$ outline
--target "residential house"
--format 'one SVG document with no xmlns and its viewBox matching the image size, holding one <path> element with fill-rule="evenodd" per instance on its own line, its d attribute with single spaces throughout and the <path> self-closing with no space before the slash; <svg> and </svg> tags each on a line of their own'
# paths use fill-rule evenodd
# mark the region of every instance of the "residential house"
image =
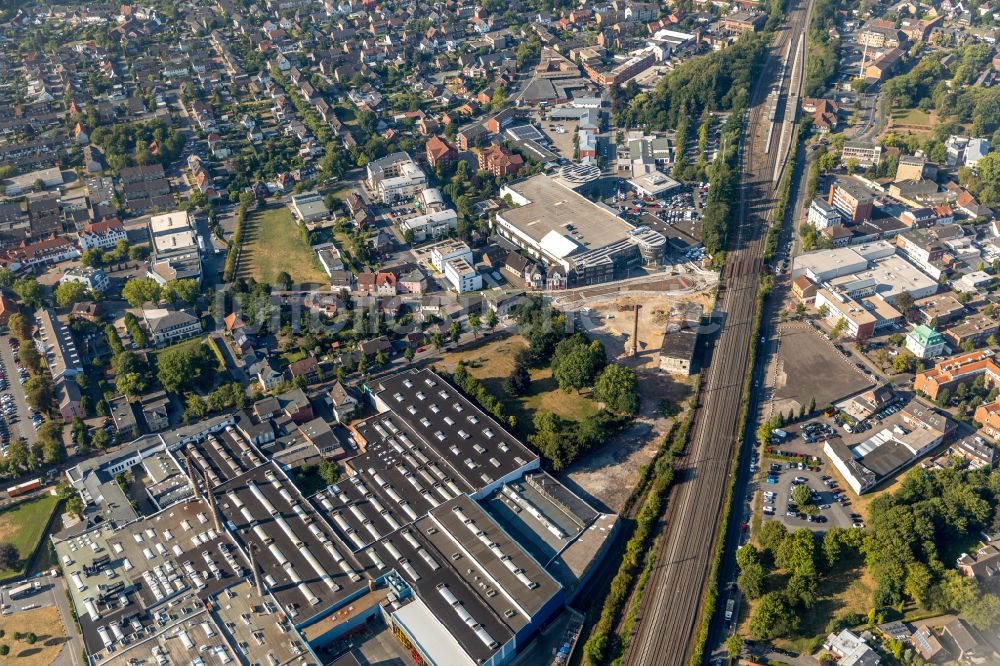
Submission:
<svg viewBox="0 0 1000 666">
<path fill-rule="evenodd" d="M 426 142 L 425 147 L 426 158 L 428 163 L 432 168 L 436 168 L 439 164 L 444 165 L 450 164 L 456 160 L 458 156 L 458 150 L 446 139 L 442 137 L 433 136 Z"/>
<path fill-rule="evenodd" d="M 328 395 L 328 401 L 331 407 L 337 422 L 344 423 L 348 422 L 353 414 L 358 408 L 360 403 L 347 389 L 342 383 L 338 381 L 332 387 Z"/>
<path fill-rule="evenodd" d="M 141 411 L 149 432 L 157 432 L 165 429 L 169 427 L 169 398 L 164 391 L 157 391 L 140 397 Z"/>
</svg>

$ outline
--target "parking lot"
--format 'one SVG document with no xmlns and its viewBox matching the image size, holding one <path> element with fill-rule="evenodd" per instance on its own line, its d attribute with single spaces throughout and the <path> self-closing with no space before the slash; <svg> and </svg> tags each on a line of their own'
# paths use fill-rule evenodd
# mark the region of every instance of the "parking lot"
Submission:
<svg viewBox="0 0 1000 666">
<path fill-rule="evenodd" d="M 705 189 L 697 184 L 692 184 L 656 199 L 639 197 L 631 192 L 620 191 L 614 196 L 608 199 L 606 203 L 619 211 L 623 217 L 635 224 L 648 226 L 670 238 L 677 239 L 685 245 L 692 246 L 691 256 L 684 257 L 690 260 L 696 260 L 704 257 L 704 252 L 699 252 L 701 245 L 702 203 Z"/>
<path fill-rule="evenodd" d="M 55 595 L 61 592 L 54 579 L 47 577 L 40 577 L 32 581 L 38 584 L 37 590 L 17 599 L 11 599 L 10 591 L 21 586 L 23 582 L 13 583 L 0 588 L 0 607 L 3 616 L 23 611 L 55 605 L 56 601 Z"/>
<path fill-rule="evenodd" d="M 773 442 L 767 449 L 760 472 L 761 481 L 760 490 L 763 501 L 763 519 L 778 519 L 790 529 L 809 528 L 819 532 L 834 527 L 863 526 L 862 517 L 852 505 L 853 492 L 840 486 L 832 471 L 828 469 L 822 454 L 823 443 L 829 438 L 841 437 L 841 427 L 831 418 L 822 417 L 777 431 Z M 811 504 L 818 509 L 811 518 L 797 508 L 791 500 L 793 490 L 796 485 L 807 485 L 813 492 Z"/>
<path fill-rule="evenodd" d="M 842 494 L 835 481 L 821 472 L 798 468 L 797 464 L 772 462 L 765 458 L 764 463 L 764 472 L 776 475 L 777 483 L 767 483 L 761 487 L 765 520 L 773 519 L 780 520 L 790 529 L 808 528 L 818 532 L 824 531 L 832 527 L 850 527 L 855 523 L 852 506 L 846 494 Z M 818 509 L 812 516 L 800 511 L 791 499 L 793 488 L 797 485 L 805 485 L 812 489 L 813 493 L 812 505 Z M 768 507 L 772 507 L 769 513 Z"/>
<path fill-rule="evenodd" d="M 780 325 L 778 335 L 768 342 L 777 347 L 776 353 L 771 354 L 770 366 L 767 371 L 767 390 L 771 392 L 772 414 L 783 413 L 797 413 L 813 399 L 817 407 L 822 408 L 846 396 L 853 395 L 873 385 L 876 380 L 874 376 L 867 374 L 855 365 L 856 360 L 837 350 L 833 344 L 808 324 L 795 322 Z"/>
<path fill-rule="evenodd" d="M 23 384 L 27 379 L 27 371 L 20 366 L 17 342 L 9 335 L 0 336 L 0 453 L 6 455 L 11 439 L 15 437 L 22 437 L 30 444 L 36 440 L 36 432 L 41 423 L 41 416 L 29 407 L 25 399 Z"/>
</svg>

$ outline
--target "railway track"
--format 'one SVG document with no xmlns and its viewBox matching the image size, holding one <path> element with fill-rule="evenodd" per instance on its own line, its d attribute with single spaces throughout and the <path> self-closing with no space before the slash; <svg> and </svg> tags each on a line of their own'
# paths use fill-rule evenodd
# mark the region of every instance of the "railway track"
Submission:
<svg viewBox="0 0 1000 666">
<path fill-rule="evenodd" d="M 804 67 L 784 62 L 784 53 L 798 54 L 798 36 L 804 34 L 810 0 L 792 0 L 784 27 L 775 36 L 751 100 L 740 159 L 742 177 L 739 219 L 730 237 L 724 273 L 725 289 L 720 294 L 721 329 L 710 349 L 702 385 L 703 392 L 686 455 L 679 462 L 664 522 L 663 540 L 651 580 L 644 598 L 637 628 L 624 658 L 627 664 L 681 666 L 690 660 L 692 640 L 699 628 L 702 604 L 712 562 L 733 457 L 741 440 L 738 421 L 749 362 L 759 286 L 765 269 L 762 257 L 764 236 L 772 220 L 778 160 L 784 160 L 790 143 L 783 135 L 795 128 L 778 113 L 772 121 L 767 98 L 772 87 L 780 84 L 782 97 L 798 91 Z"/>
</svg>

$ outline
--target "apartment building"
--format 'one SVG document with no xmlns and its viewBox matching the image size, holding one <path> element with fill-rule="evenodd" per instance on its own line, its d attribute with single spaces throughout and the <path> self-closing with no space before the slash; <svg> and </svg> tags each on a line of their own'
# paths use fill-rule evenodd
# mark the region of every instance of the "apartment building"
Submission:
<svg viewBox="0 0 1000 666">
<path fill-rule="evenodd" d="M 866 188 L 854 180 L 840 179 L 831 184 L 827 203 L 835 209 L 846 222 L 857 224 L 871 219 L 874 207 L 874 198 Z"/>
</svg>

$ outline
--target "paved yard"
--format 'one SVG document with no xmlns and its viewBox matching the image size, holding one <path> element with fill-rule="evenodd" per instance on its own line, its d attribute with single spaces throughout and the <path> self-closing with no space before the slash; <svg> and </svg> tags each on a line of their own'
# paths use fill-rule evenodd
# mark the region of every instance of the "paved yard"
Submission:
<svg viewBox="0 0 1000 666">
<path fill-rule="evenodd" d="M 783 324 L 779 329 L 779 335 L 769 343 L 777 346 L 777 353 L 773 355 L 767 375 L 767 382 L 773 393 L 773 413 L 792 411 L 796 413 L 813 398 L 818 408 L 822 408 L 843 397 L 854 394 L 873 385 L 871 381 L 850 361 L 834 348 L 833 344 L 808 325 L 800 323 Z"/>
</svg>

